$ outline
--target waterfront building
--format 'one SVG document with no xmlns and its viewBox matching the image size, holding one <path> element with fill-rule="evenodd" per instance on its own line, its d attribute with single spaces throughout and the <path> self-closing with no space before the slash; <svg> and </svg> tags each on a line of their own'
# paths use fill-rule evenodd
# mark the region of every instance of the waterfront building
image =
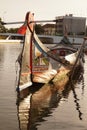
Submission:
<svg viewBox="0 0 87 130">
<path fill-rule="evenodd" d="M 56 34 L 59 34 L 64 35 L 65 31 L 67 30 L 68 35 L 74 36 L 72 35 L 77 36 L 84 36 L 85 35 L 86 27 L 86 18 L 84 17 L 75 17 L 71 14 L 68 15 L 62 16 L 60 16 L 56 17 L 57 22 L 56 23 Z"/>
<path fill-rule="evenodd" d="M 42 26 L 44 30 L 44 34 L 47 35 L 55 35 L 56 27 L 55 28 L 56 24 L 46 24 Z"/>
</svg>

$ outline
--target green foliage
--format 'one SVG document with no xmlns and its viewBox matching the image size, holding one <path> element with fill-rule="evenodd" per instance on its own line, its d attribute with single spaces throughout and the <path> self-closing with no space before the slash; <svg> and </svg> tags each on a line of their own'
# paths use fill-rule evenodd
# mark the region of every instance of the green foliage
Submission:
<svg viewBox="0 0 87 130">
<path fill-rule="evenodd" d="M 1 33 L 5 32 L 6 34 L 7 30 L 4 26 L 4 25 L 1 24 L 2 21 L 0 17 L 0 33 Z"/>
<path fill-rule="evenodd" d="M 10 28 L 8 31 L 8 33 L 17 33 L 18 29 L 19 28 Z"/>
<path fill-rule="evenodd" d="M 44 32 L 44 30 L 40 24 L 36 24 L 35 27 L 35 32 L 38 34 L 43 34 Z"/>
<path fill-rule="evenodd" d="M 2 24 L 2 19 L 0 17 L 0 33 L 17 33 L 18 28 L 12 28 L 8 29 L 3 25 Z"/>
</svg>

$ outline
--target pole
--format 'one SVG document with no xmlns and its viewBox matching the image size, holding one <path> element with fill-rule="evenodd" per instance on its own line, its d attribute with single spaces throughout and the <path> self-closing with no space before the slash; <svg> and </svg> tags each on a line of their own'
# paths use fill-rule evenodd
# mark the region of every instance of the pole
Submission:
<svg viewBox="0 0 87 130">
<path fill-rule="evenodd" d="M 35 23 L 39 23 L 44 22 L 42 23 L 47 22 L 58 22 L 58 20 L 38 20 L 34 21 L 31 21 L 27 24 Z M 6 22 L 8 23 L 1 21 L 3 22 L 0 22 L 2 25 L 11 24 L 22 24 L 28 21 L 24 21 L 12 22 Z"/>
</svg>

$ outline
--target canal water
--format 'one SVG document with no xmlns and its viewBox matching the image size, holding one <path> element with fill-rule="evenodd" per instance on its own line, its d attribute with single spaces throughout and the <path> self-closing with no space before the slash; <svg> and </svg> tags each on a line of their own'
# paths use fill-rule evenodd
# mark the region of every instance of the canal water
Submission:
<svg viewBox="0 0 87 130">
<path fill-rule="evenodd" d="M 38 92 L 29 95 L 19 102 L 18 99 L 16 91 L 16 77 L 17 77 L 16 73 L 17 67 L 15 62 L 19 53 L 21 49 L 21 45 L 19 44 L 0 44 L 0 130 L 87 130 L 87 56 L 85 55 L 84 71 L 83 75 L 75 85 L 75 90 L 73 91 L 69 86 L 67 90 L 62 93 L 53 92 L 50 97 L 50 93 L 46 93 L 49 91 L 45 90 L 50 88 L 43 89 L 42 92 Z M 44 90 L 45 93 L 43 93 Z"/>
</svg>

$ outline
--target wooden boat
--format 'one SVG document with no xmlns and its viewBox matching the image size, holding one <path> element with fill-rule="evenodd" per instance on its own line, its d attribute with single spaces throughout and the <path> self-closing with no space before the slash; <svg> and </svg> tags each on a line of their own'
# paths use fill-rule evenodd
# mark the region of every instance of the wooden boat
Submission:
<svg viewBox="0 0 87 130">
<path fill-rule="evenodd" d="M 59 75 L 62 74 L 66 76 L 67 76 L 68 72 L 71 76 L 71 72 L 74 73 L 75 68 L 81 63 L 82 59 L 83 47 L 85 43 L 85 40 L 78 51 L 72 47 L 71 50 L 69 46 L 63 48 L 63 46 L 61 49 L 65 49 L 70 51 L 69 53 L 60 57 L 60 56 L 56 50 L 58 50 L 61 48 L 54 47 L 56 48 L 50 49 L 48 48 L 44 46 L 44 45 L 40 40 L 36 34 L 34 28 L 34 17 L 32 13 L 30 12 L 28 12 L 26 16 L 27 27 L 25 36 L 25 40 L 22 51 L 19 56 L 17 61 L 19 62 L 19 66 L 20 68 L 19 73 L 19 77 L 17 87 L 17 91 L 19 92 L 26 89 L 27 88 L 34 85 L 34 84 L 38 84 L 42 86 L 44 84 L 46 84 L 50 82 L 51 81 L 56 85 L 57 85 L 59 81 L 58 80 Z M 64 85 L 66 84 L 68 80 L 66 80 Z M 86 41 L 86 38 L 85 39 Z M 69 80 L 69 77 L 68 78 Z"/>
<path fill-rule="evenodd" d="M 33 30 L 32 30 L 34 25 L 29 25 L 30 21 L 28 21 L 28 25 L 27 28 L 25 38 L 25 42 L 23 48 L 22 53 L 19 55 L 18 60 L 20 67 L 18 84 L 17 89 L 18 92 L 20 92 L 23 100 L 19 101 L 18 101 L 17 105 L 19 126 L 21 130 L 28 129 L 36 129 L 36 126 L 38 126 L 38 122 L 44 120 L 44 116 L 45 117 L 50 114 L 51 111 L 52 113 L 52 109 L 56 107 L 61 101 L 60 99 L 68 96 L 71 89 L 73 90 L 76 106 L 77 109 L 79 114 L 79 118 L 81 118 L 82 119 L 79 105 L 72 82 L 71 82 L 72 86 L 71 88 L 69 84 L 68 86 L 69 80 L 73 80 L 72 79 L 73 76 L 76 80 L 79 76 L 80 78 L 80 74 L 77 74 L 76 71 L 79 73 L 81 72 L 80 70 L 82 58 L 81 56 L 83 53 L 83 47 L 85 43 L 85 40 L 79 50 L 77 51 L 72 48 L 70 50 L 69 46 L 65 48 L 64 46 L 62 47 L 58 46 L 60 47 L 51 48 L 50 50 L 42 44 Z M 69 54 L 64 55 L 60 57 L 58 51 L 60 49 L 65 49 L 70 51 Z M 33 21 L 33 17 L 31 13 L 28 13 L 28 19 L 29 20 Z M 67 90 L 63 96 L 63 92 L 64 91 L 66 85 L 68 85 Z M 18 100 L 20 100 L 19 98 L 22 98 L 18 94 Z M 28 96 L 25 96 L 25 92 L 26 94 Z M 43 62 L 40 61 L 42 60 Z"/>
</svg>

